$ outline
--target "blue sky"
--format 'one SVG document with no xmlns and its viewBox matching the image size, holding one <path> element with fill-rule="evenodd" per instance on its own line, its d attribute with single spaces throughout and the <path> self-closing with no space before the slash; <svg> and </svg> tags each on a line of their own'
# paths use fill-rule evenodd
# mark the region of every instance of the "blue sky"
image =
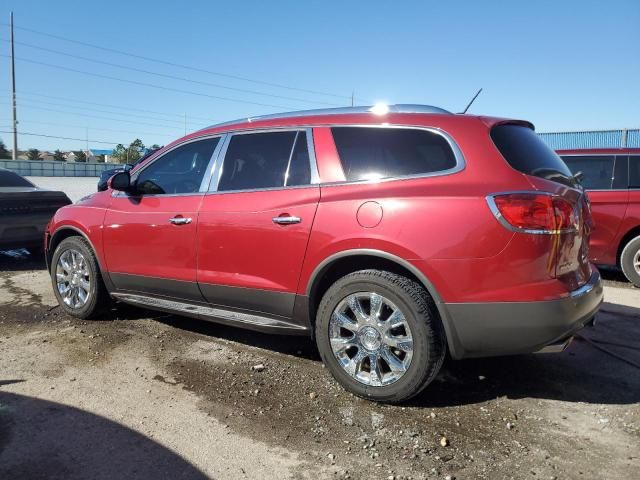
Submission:
<svg viewBox="0 0 640 480">
<path fill-rule="evenodd" d="M 471 112 L 529 119 L 542 131 L 640 127 L 640 3 L 636 0 L 599 2 L 583 1 L 490 2 L 348 1 L 184 1 L 69 1 L 3 0 L 0 9 L 0 80 L 0 131 L 10 126 L 10 94 L 8 26 L 9 11 L 15 14 L 17 73 L 20 129 L 26 132 L 85 139 L 88 131 L 89 147 L 110 148 L 109 142 L 126 143 L 139 136 L 146 144 L 165 143 L 184 134 L 184 113 L 188 132 L 217 121 L 286 110 L 350 104 L 352 90 L 359 105 L 374 102 L 433 104 L 459 112 L 478 88 L 485 88 Z M 134 54 L 262 82 L 337 95 L 320 95 L 170 66 L 37 34 L 25 28 Z M 84 148 L 85 142 L 21 135 L 18 147 L 48 149 Z M 210 84 L 274 95 L 282 98 L 215 87 Z M 26 61 L 46 63 L 93 74 L 89 75 Z M 135 70 L 188 78 L 191 83 Z M 95 60 L 91 62 L 47 51 L 42 48 Z M 165 89 L 123 82 L 114 78 L 157 85 Z M 10 147 L 11 134 L 0 132 L 0 138 Z M 210 96 L 226 97 L 256 104 L 216 99 Z M 188 90 L 198 95 L 175 91 Z"/>
</svg>

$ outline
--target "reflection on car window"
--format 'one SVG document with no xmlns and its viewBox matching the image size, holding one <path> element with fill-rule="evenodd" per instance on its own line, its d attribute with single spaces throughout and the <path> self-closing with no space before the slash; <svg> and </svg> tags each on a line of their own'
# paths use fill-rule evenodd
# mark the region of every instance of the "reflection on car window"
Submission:
<svg viewBox="0 0 640 480">
<path fill-rule="evenodd" d="M 5 170 L 0 170 L 0 187 L 34 187 L 33 184 L 17 174 L 11 171 Z"/>
<path fill-rule="evenodd" d="M 137 191 L 144 194 L 182 194 L 198 192 L 206 170 L 219 138 L 214 138 L 193 142 L 177 148 L 157 159 L 140 173 L 136 182 Z"/>
<path fill-rule="evenodd" d="M 612 185 L 614 168 L 614 157 L 610 155 L 601 156 L 590 155 L 586 156 L 561 156 L 574 175 L 579 172 L 583 172 L 583 178 L 581 182 L 585 189 L 596 189 L 598 190 L 611 189 Z"/>
<path fill-rule="evenodd" d="M 368 180 L 428 173 L 448 170 L 456 166 L 456 159 L 448 142 L 440 135 L 429 131 L 414 129 L 363 127 L 335 127 L 331 129 L 347 181 Z"/>
<path fill-rule="evenodd" d="M 297 134 L 296 131 L 238 134 L 232 137 L 224 159 L 222 175 L 218 187 L 218 191 L 257 189 L 283 187 L 285 183 L 287 170 Z M 295 179 L 300 182 L 305 179 Z M 294 175 L 299 176 L 298 171 Z"/>
</svg>

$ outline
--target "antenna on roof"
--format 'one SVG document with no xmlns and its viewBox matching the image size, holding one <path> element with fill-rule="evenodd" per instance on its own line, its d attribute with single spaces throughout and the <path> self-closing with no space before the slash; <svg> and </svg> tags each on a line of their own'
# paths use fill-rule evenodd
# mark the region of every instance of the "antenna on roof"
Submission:
<svg viewBox="0 0 640 480">
<path fill-rule="evenodd" d="M 463 114 L 465 114 L 476 99 L 482 91 L 483 90 L 481 87 L 473 97 L 466 107 L 462 113 Z"/>
</svg>

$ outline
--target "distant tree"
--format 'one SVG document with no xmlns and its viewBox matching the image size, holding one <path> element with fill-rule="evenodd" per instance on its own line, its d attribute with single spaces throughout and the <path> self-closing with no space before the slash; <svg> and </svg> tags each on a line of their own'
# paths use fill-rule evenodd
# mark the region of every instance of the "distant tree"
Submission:
<svg viewBox="0 0 640 480">
<path fill-rule="evenodd" d="M 139 160 L 143 154 L 145 147 L 143 143 L 140 139 L 135 139 L 129 146 L 128 151 L 129 149 L 128 159 L 128 163 L 132 164 Z"/>
<path fill-rule="evenodd" d="M 112 153 L 112 157 L 116 162 L 121 163 L 127 163 L 132 164 L 136 162 L 143 154 L 145 147 L 143 143 L 140 139 L 135 139 L 127 148 L 122 144 L 118 144 L 115 148 Z"/>
<path fill-rule="evenodd" d="M 96 161 L 99 163 L 104 163 L 105 161 L 105 155 L 101 154 L 96 156 Z"/>
<path fill-rule="evenodd" d="M 85 152 L 81 150 L 79 151 L 74 151 L 75 159 L 76 162 L 86 162 L 87 160 L 87 156 Z"/>
<path fill-rule="evenodd" d="M 151 150 L 156 150 L 161 148 L 163 147 L 157 144 L 153 144 L 151 147 L 148 148 Z"/>
<path fill-rule="evenodd" d="M 127 162 L 127 154 L 126 149 L 123 144 L 119 144 L 113 149 L 112 154 L 112 158 L 113 158 L 115 162 L 120 163 L 122 164 Z"/>
<path fill-rule="evenodd" d="M 37 149 L 29 149 L 27 153 L 27 157 L 29 160 L 33 160 L 35 161 L 40 160 L 41 162 L 42 158 L 40 156 L 40 151 Z"/>
<path fill-rule="evenodd" d="M 0 140 L 0 159 L 7 159 L 11 158 L 11 154 L 9 152 L 6 148 L 5 144 Z"/>
<path fill-rule="evenodd" d="M 54 152 L 53 156 L 53 160 L 56 161 L 64 161 L 66 160 L 64 154 L 58 149 Z"/>
</svg>

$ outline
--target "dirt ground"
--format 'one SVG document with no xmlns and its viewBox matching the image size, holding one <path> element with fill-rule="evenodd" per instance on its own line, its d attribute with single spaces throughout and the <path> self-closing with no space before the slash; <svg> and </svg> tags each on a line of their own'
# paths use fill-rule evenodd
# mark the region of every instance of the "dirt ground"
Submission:
<svg viewBox="0 0 640 480">
<path fill-rule="evenodd" d="M 219 479 L 424 479 L 597 479 L 638 478 L 640 463 L 640 290 L 629 288 L 616 273 L 607 273 L 606 300 L 595 327 L 584 330 L 564 353 L 448 362 L 437 379 L 420 397 L 402 406 L 383 406 L 353 397 L 339 387 L 324 368 L 311 341 L 297 337 L 270 336 L 119 305 L 102 321 L 79 321 L 64 315 L 56 305 L 42 261 L 25 256 L 0 254 L 0 479 L 214 478 Z"/>
</svg>

